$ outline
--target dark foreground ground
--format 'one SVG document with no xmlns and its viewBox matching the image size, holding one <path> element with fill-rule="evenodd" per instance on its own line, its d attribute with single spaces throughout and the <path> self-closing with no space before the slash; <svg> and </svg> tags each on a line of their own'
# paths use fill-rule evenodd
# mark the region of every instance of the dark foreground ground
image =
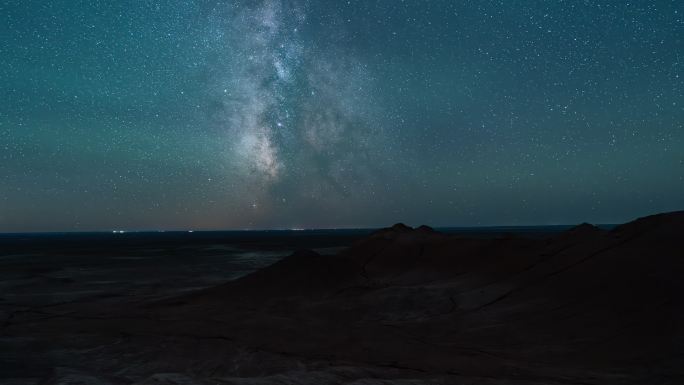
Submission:
<svg viewBox="0 0 684 385">
<path fill-rule="evenodd" d="M 457 231 L 446 234 L 424 227 L 413 229 L 399 225 L 380 231 L 321 232 L 250 234 L 185 234 L 108 236 L 103 235 L 24 237 L 16 236 L 0 238 L 0 384 L 455 384 L 683 384 L 684 372 L 684 211 L 648 217 L 608 230 L 587 225 L 549 231 L 530 229 L 516 233 Z"/>
</svg>

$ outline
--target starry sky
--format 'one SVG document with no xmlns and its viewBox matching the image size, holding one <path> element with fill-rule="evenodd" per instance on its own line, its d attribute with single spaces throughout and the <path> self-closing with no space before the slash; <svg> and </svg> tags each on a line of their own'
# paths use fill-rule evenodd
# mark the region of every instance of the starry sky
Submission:
<svg viewBox="0 0 684 385">
<path fill-rule="evenodd" d="M 545 1 L 361 0 L 339 1 L 275 0 L 3 0 L 0 9 L 0 231 L 66 231 L 95 230 L 325 228 L 383 226 L 398 222 L 447 226 L 614 223 L 657 212 L 684 208 L 684 1 Z"/>
</svg>

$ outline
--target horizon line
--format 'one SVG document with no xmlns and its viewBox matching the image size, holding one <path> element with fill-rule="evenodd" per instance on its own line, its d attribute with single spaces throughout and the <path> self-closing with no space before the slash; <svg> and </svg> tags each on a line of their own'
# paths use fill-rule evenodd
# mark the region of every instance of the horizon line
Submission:
<svg viewBox="0 0 684 385">
<path fill-rule="evenodd" d="M 49 235 L 50 234 L 124 234 L 139 233 L 209 233 L 232 232 L 299 232 L 322 231 L 357 230 L 379 230 L 389 228 L 395 225 L 404 222 L 398 222 L 392 225 L 381 227 L 331 227 L 309 228 L 253 228 L 231 229 L 145 229 L 133 230 L 121 229 L 99 230 L 57 230 L 35 231 L 0 231 L 0 235 L 39 234 Z M 510 228 L 574 227 L 586 222 L 581 223 L 549 224 L 521 225 L 473 225 L 469 226 L 463 225 L 435 226 L 428 226 L 436 230 L 443 229 L 487 229 Z M 606 226 L 615 226 L 623 223 L 589 223 L 597 227 Z M 415 229 L 420 226 L 408 226 Z"/>
</svg>

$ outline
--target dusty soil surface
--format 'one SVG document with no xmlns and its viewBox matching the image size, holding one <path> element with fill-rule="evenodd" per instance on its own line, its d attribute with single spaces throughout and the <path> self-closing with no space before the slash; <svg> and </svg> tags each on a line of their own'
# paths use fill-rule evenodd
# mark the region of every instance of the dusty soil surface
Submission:
<svg viewBox="0 0 684 385">
<path fill-rule="evenodd" d="M 535 384 L 684 384 L 684 264 L 684 211 L 643 218 L 607 231 L 586 224 L 549 237 L 475 237 L 439 233 L 427 227 L 411 228 L 401 225 L 341 242 L 317 242 L 318 251 L 300 250 L 281 260 L 287 248 L 281 244 L 260 249 L 265 258 L 226 258 L 225 245 L 181 245 L 153 250 L 146 244 L 140 260 L 112 261 L 108 258 L 135 258 L 135 244 L 126 253 L 116 249 L 95 264 L 66 249 L 51 263 L 28 263 L 26 247 L 7 248 L 2 258 L 0 357 L 0 384 Z M 227 251 L 237 256 L 256 251 L 241 246 Z M 352 245 L 338 251 L 345 241 Z"/>
</svg>

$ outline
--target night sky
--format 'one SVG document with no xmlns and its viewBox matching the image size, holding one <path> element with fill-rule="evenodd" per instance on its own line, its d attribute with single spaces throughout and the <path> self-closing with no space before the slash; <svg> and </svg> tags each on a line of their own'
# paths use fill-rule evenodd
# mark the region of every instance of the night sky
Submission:
<svg viewBox="0 0 684 385">
<path fill-rule="evenodd" d="M 528 1 L 382 0 L 378 1 L 80 0 L 8 0 L 0 4 L 0 231 L 69 231 L 82 230 L 323 228 L 381 226 L 399 222 L 440 226 L 615 223 L 652 213 L 684 209 L 684 1 Z"/>
</svg>

